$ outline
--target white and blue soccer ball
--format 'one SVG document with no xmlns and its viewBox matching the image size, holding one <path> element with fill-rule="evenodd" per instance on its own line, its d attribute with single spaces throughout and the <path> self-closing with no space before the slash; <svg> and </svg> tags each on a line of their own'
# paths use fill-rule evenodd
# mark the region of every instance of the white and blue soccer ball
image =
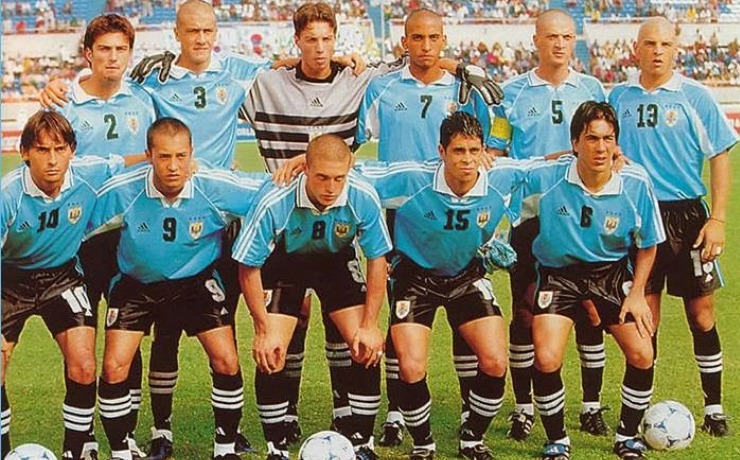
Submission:
<svg viewBox="0 0 740 460">
<path fill-rule="evenodd" d="M 322 431 L 312 435 L 305 440 L 300 448 L 298 456 L 299 460 L 355 460 L 355 454 L 353 446 L 349 439 L 339 433 L 332 431 Z"/>
<path fill-rule="evenodd" d="M 30 443 L 20 445 L 10 451 L 4 458 L 4 460 L 57 460 L 57 457 L 47 448 L 38 444 Z"/>
<path fill-rule="evenodd" d="M 645 412 L 642 423 L 643 436 L 648 445 L 655 450 L 679 450 L 688 447 L 691 443 L 695 434 L 695 421 L 690 411 L 681 403 L 669 400 L 660 402 L 652 406 Z"/>
</svg>

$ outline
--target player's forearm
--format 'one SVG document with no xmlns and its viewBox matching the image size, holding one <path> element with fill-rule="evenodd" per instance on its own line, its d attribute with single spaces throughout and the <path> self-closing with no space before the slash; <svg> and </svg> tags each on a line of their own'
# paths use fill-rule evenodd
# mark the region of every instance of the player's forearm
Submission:
<svg viewBox="0 0 740 460">
<path fill-rule="evenodd" d="M 657 246 L 650 246 L 652 247 L 638 249 L 636 255 L 634 277 L 632 291 L 644 295 L 644 291 L 654 262 L 657 250 Z"/>
<path fill-rule="evenodd" d="M 731 169 L 728 151 L 723 153 L 714 157 L 710 161 L 710 183 L 711 205 L 711 217 L 722 222 L 726 222 L 726 212 L 731 183 Z"/>
<path fill-rule="evenodd" d="M 364 312 L 361 327 L 377 327 L 378 323 L 379 314 L 385 294 L 387 275 L 387 263 L 385 257 L 383 256 L 373 259 L 368 259 L 367 264 L 367 289 Z"/>
<path fill-rule="evenodd" d="M 136 154 L 128 155 L 123 157 L 125 167 L 128 167 L 147 161 L 146 153 L 140 153 Z"/>
<path fill-rule="evenodd" d="M 262 334 L 266 333 L 267 325 L 267 312 L 266 308 L 261 277 L 261 269 L 258 267 L 251 267 L 243 264 L 239 264 L 239 283 L 251 316 L 254 323 L 254 329 L 256 334 Z"/>
</svg>

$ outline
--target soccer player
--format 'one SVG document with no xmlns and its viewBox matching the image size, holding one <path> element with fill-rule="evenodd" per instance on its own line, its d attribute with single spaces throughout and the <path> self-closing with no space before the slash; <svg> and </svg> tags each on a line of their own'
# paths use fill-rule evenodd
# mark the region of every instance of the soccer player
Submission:
<svg viewBox="0 0 740 460">
<path fill-rule="evenodd" d="M 96 17 L 88 24 L 83 41 L 84 54 L 90 65 L 90 78 L 75 80 L 67 94 L 69 102 L 57 110 L 67 118 L 74 129 L 77 142 L 76 156 L 92 155 L 106 156 L 112 153 L 144 160 L 146 145 L 146 130 L 155 118 L 153 103 L 150 96 L 137 85 L 131 85 L 123 78 L 133 52 L 135 32 L 128 20 L 116 14 L 107 14 Z M 83 244 L 80 249 L 80 258 L 85 276 L 89 299 L 97 318 L 97 306 L 111 279 L 117 272 L 115 253 L 119 236 L 118 232 L 110 232 Z M 146 455 L 137 447 L 134 434 L 141 399 L 142 355 L 137 352 L 130 376 L 129 386 L 131 390 L 132 404 L 129 441 L 132 452 L 143 459 Z M 97 450 L 96 444 L 91 444 L 85 448 Z"/>
<path fill-rule="evenodd" d="M 724 249 L 727 205 L 730 185 L 730 167 L 728 151 L 738 142 L 738 136 L 707 88 L 673 70 L 678 45 L 674 26 L 663 17 L 655 17 L 641 24 L 634 49 L 640 71 L 631 80 L 615 87 L 608 98 L 617 111 L 622 127 L 619 143 L 628 156 L 645 167 L 654 182 L 662 217 L 669 239 L 659 247 L 655 265 L 646 289 L 647 297 L 657 325 L 660 317 L 661 293 L 666 282 L 668 294 L 682 298 L 692 334 L 695 358 L 699 369 L 704 397 L 704 430 L 715 437 L 728 435 L 727 419 L 723 411 L 721 394 L 722 350 L 716 324 L 713 294 L 723 283 L 717 260 Z M 702 182 L 702 171 L 705 158 L 709 160 L 710 174 L 711 210 L 703 200 L 706 190 Z"/>
<path fill-rule="evenodd" d="M 127 378 L 132 358 L 143 336 L 153 324 L 165 330 L 183 330 L 189 335 L 197 336 L 209 357 L 213 382 L 211 398 L 216 426 L 213 458 L 219 460 L 237 460 L 234 445 L 243 405 L 243 386 L 233 332 L 233 317 L 226 308 L 226 297 L 220 275 L 214 265 L 222 251 L 222 233 L 231 220 L 246 213 L 262 180 L 240 179 L 232 173 L 200 167 L 197 173 L 191 174 L 193 149 L 190 131 L 183 122 L 171 118 L 160 118 L 147 131 L 147 157 L 153 166 L 112 179 L 102 187 L 92 221 L 93 234 L 117 228 L 122 230 L 117 255 L 120 274 L 112 283 L 106 319 L 106 335 L 103 368 L 99 388 L 100 415 L 115 459 L 128 460 L 132 458 L 127 442 L 126 418 L 131 406 Z"/>
<path fill-rule="evenodd" d="M 563 10 L 553 9 L 540 14 L 536 20 L 533 41 L 539 57 L 539 67 L 505 82 L 503 88 L 505 96 L 501 105 L 493 108 L 494 116 L 491 144 L 501 153 L 517 159 L 538 157 L 562 153 L 571 149 L 569 126 L 574 112 L 582 102 L 592 100 L 601 102 L 606 100 L 604 88 L 595 78 L 574 71 L 569 65 L 574 52 L 576 37 L 576 28 L 573 18 Z M 531 383 L 534 355 L 531 331 L 531 317 L 532 295 L 536 279 L 535 262 L 531 249 L 539 224 L 538 219 L 530 219 L 511 231 L 511 243 L 517 253 L 517 262 L 510 274 L 513 317 L 509 331 L 509 351 L 511 375 L 516 405 L 510 417 L 511 425 L 508 435 L 515 440 L 525 440 L 530 433 L 534 419 L 534 409 L 531 396 Z M 607 434 L 607 426 L 603 419 L 600 399 L 605 361 L 605 351 L 602 331 L 585 323 L 577 323 L 576 328 L 576 342 L 581 360 L 582 402 L 580 421 L 582 430 L 595 435 Z"/>
<path fill-rule="evenodd" d="M 478 93 L 473 93 L 467 104 L 460 104 L 458 98 L 461 81 L 440 66 L 440 56 L 447 42 L 441 17 L 433 11 L 423 9 L 414 11 L 406 18 L 402 43 L 408 55 L 408 64 L 398 71 L 372 78 L 361 103 L 355 140 L 356 144 L 364 144 L 372 138 L 378 138 L 378 159 L 387 162 L 438 160 L 439 128 L 443 119 L 458 110 L 463 110 L 477 115 L 482 125 L 484 133 L 489 134 L 490 118 L 488 108 Z M 389 408 L 379 445 L 394 446 L 401 444 L 403 433 L 403 418 L 398 409 L 398 362 L 391 337 L 388 333 L 385 354 L 386 380 Z M 466 403 L 469 384 L 475 379 L 477 364 L 475 354 L 453 328 L 453 346 L 454 362 L 460 384 L 464 418 L 467 412 Z M 386 216 L 390 231 L 393 237 L 394 210 L 388 210 Z"/>
<path fill-rule="evenodd" d="M 261 190 L 254 207 L 244 219 L 245 223 L 234 246 L 233 258 L 240 263 L 239 275 L 242 290 L 254 322 L 253 356 L 257 364 L 255 387 L 258 410 L 268 448 L 268 460 L 288 459 L 285 419 L 291 395 L 286 358 L 286 351 L 297 324 L 306 289 L 312 287 L 321 301 L 327 344 L 340 343 L 341 347 L 326 349 L 330 359 L 349 361 L 348 365 L 330 366 L 332 391 L 347 395 L 350 410 L 337 424 L 337 428 L 353 442 L 358 460 L 378 459 L 373 449 L 373 425 L 380 403 L 380 373 L 377 364 L 382 358 L 383 338 L 378 325 L 378 315 L 383 300 L 387 270 L 385 255 L 391 248 L 390 238 L 384 223 L 377 194 L 370 185 L 350 171 L 352 154 L 343 139 L 335 135 L 321 135 L 310 142 L 306 151 L 306 171 L 285 188 L 270 184 Z M 355 247 L 357 240 L 367 260 L 367 284 L 363 276 Z"/>
<path fill-rule="evenodd" d="M 530 169 L 525 188 L 525 199 L 538 217 L 542 229 L 559 229 L 555 231 L 540 231 L 534 241 L 532 251 L 537 261 L 538 284 L 536 288 L 532 327 L 535 357 L 533 384 L 535 401 L 548 439 L 541 457 L 545 460 L 566 460 L 570 458 L 570 441 L 565 430 L 564 417 L 565 400 L 561 369 L 566 344 L 572 326 L 584 321 L 604 328 L 615 338 L 625 357 L 626 367 L 622 383 L 622 407 L 613 451 L 622 459 L 643 458 L 644 443 L 637 438 L 639 423 L 650 401 L 653 381 L 652 316 L 645 297 L 646 285 L 658 245 L 665 239 L 656 199 L 648 175 L 638 165 L 627 165 L 619 172 L 611 171 L 620 128 L 614 109 L 605 102 L 586 101 L 576 110 L 570 125 L 572 148 L 576 156 L 569 155 Z M 589 313 L 582 302 L 589 299 L 595 308 Z M 635 252 L 634 265 L 630 257 L 631 250 Z"/>
<path fill-rule="evenodd" d="M 57 342 L 64 357 L 66 390 L 63 409 L 64 427 L 63 459 L 98 458 L 94 456 L 83 458 L 83 448 L 92 429 L 96 395 L 95 328 L 95 315 L 87 297 L 85 281 L 77 265 L 77 254 L 95 203 L 97 190 L 107 178 L 123 170 L 124 160 L 119 156 L 111 156 L 108 160 L 94 156 L 74 158 L 76 143 L 75 133 L 67 120 L 57 112 L 36 112 L 27 122 L 21 135 L 20 152 L 25 164 L 4 177 L 2 183 L 2 211 L 0 215 L 0 236 L 2 240 L 2 348 L 3 356 L 2 379 L 2 444 L 0 451 L 5 455 L 10 449 L 9 434 L 11 411 L 4 384 L 8 364 L 26 320 L 33 315 L 39 315 Z"/>
<path fill-rule="evenodd" d="M 504 322 L 482 262 L 477 256 L 479 248 L 492 238 L 501 218 L 508 213 L 513 191 L 524 181 L 524 169 L 497 164 L 488 172 L 481 165 L 484 151 L 482 126 L 471 114 L 456 111 L 441 122 L 438 151 L 442 161 L 438 164 L 405 162 L 381 166 L 362 166 L 359 171 L 372 180 L 384 205 L 395 210 L 395 256 L 390 279 L 390 333 L 397 356 L 398 376 L 396 398 L 414 443 L 410 460 L 432 459 L 436 448 L 430 427 L 431 399 L 426 374 L 431 328 L 439 305 L 444 306 L 451 327 L 473 353 L 474 375 L 468 383 L 469 415 L 461 426 L 459 452 L 462 457 L 477 460 L 493 460 L 493 455 L 483 443 L 483 437 L 491 421 L 502 405 L 507 361 Z"/>
</svg>

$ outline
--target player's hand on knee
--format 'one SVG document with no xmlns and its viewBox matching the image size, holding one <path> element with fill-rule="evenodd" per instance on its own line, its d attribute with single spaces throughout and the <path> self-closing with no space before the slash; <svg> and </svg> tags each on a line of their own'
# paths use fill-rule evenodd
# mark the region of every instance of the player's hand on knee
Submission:
<svg viewBox="0 0 740 460">
<path fill-rule="evenodd" d="M 654 333 L 654 325 L 651 311 L 644 296 L 636 293 L 630 293 L 624 301 L 619 317 L 620 324 L 624 324 L 627 314 L 631 314 L 635 321 L 638 333 L 643 338 L 652 336 Z"/>
<path fill-rule="evenodd" d="M 63 107 L 69 100 L 66 95 L 69 89 L 69 87 L 60 78 L 49 82 L 46 86 L 39 94 L 39 101 L 43 108 L 51 108 L 54 106 Z"/>
<path fill-rule="evenodd" d="M 280 371 L 285 364 L 285 351 L 282 346 L 278 337 L 270 334 L 256 334 L 253 339 L 252 350 L 253 358 L 259 370 L 268 374 Z"/>
<path fill-rule="evenodd" d="M 353 338 L 352 349 L 353 358 L 369 367 L 374 366 L 380 363 L 383 355 L 385 342 L 381 330 L 376 326 L 372 327 L 359 327 Z"/>
<path fill-rule="evenodd" d="M 697 248 L 703 246 L 701 254 L 701 258 L 703 262 L 711 262 L 718 258 L 723 252 L 725 244 L 725 221 L 714 217 L 710 217 L 700 231 L 698 236 L 692 247 Z"/>
</svg>

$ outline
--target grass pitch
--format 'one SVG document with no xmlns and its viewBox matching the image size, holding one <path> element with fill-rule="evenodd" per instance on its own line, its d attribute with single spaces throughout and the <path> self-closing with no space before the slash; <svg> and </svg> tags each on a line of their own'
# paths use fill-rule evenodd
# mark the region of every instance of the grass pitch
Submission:
<svg viewBox="0 0 740 460">
<path fill-rule="evenodd" d="M 62 438 L 61 410 L 64 388 L 61 354 L 40 320 L 34 318 L 26 325 L 7 375 L 7 388 L 13 411 L 12 440 L 14 445 L 36 441 L 59 452 Z M 699 431 L 690 449 L 676 452 L 649 452 L 651 459 L 740 459 L 740 442 L 736 433 L 740 427 L 740 335 L 735 328 L 740 321 L 740 235 L 736 229 L 740 223 L 740 200 L 731 199 L 727 227 L 727 248 L 722 260 L 727 286 L 716 294 L 718 325 L 724 352 L 724 410 L 736 420 L 729 422 L 733 432 L 729 438 L 715 439 Z M 205 354 L 194 339 L 182 339 L 180 355 L 180 378 L 176 392 L 173 426 L 175 437 L 175 458 L 179 460 L 203 460 L 211 457 L 213 424 L 210 402 L 210 378 Z M 687 405 L 701 425 L 703 401 L 689 333 L 681 303 L 669 297 L 664 301 L 659 343 L 660 347 L 653 401 L 675 399 Z M 433 400 L 432 424 L 438 448 L 437 459 L 457 458 L 456 432 L 459 421 L 459 398 L 455 373 L 452 364 L 449 328 L 440 312 L 432 338 L 433 344 L 429 362 L 429 379 Z M 331 416 L 331 402 L 328 371 L 323 355 L 323 334 L 319 316 L 314 313 L 308 335 L 300 408 L 301 424 L 305 435 L 328 428 Z M 566 422 L 573 445 L 573 460 L 616 459 L 610 451 L 613 437 L 597 438 L 579 433 L 577 415 L 580 408 L 580 377 L 578 357 L 572 340 L 563 372 L 567 390 Z M 244 305 L 238 313 L 238 337 L 246 390 L 242 429 L 256 447 L 264 451 L 261 429 L 255 408 L 253 385 L 254 368 L 250 351 L 252 327 Z M 488 432 L 487 442 L 500 460 L 536 458 L 545 439 L 538 419 L 530 439 L 522 444 L 505 438 L 507 427 L 506 416 L 513 406 L 513 397 L 509 384 L 504 406 Z M 621 378 L 624 366 L 620 353 L 613 340 L 607 337 L 607 363 L 602 401 L 613 409 L 604 415 L 612 430 L 616 427 L 619 415 Z M 241 169 L 261 170 L 262 164 L 254 145 L 239 145 L 237 156 Z M 141 446 L 148 444 L 151 422 L 148 394 L 145 386 L 137 438 Z M 505 315 L 510 318 L 510 296 L 506 274 L 498 273 L 493 276 L 494 288 Z M 409 435 L 399 449 L 377 448 L 382 459 L 405 459 L 411 447 Z M 18 162 L 18 156 L 2 155 L 2 168 L 5 173 Z M 103 460 L 108 450 L 101 424 L 96 420 Z M 373 156 L 374 148 L 370 145 L 359 153 L 363 156 Z M 265 453 L 243 456 L 248 460 L 264 458 Z M 145 363 L 148 362 L 149 338 L 144 343 Z M 99 362 L 102 355 L 102 333 L 98 337 Z M 376 424 L 378 428 L 385 416 L 383 407 Z M 734 190 L 740 190 L 737 177 L 734 181 Z M 734 154 L 731 163 L 740 163 Z M 386 307 L 383 322 L 388 315 Z"/>
</svg>

